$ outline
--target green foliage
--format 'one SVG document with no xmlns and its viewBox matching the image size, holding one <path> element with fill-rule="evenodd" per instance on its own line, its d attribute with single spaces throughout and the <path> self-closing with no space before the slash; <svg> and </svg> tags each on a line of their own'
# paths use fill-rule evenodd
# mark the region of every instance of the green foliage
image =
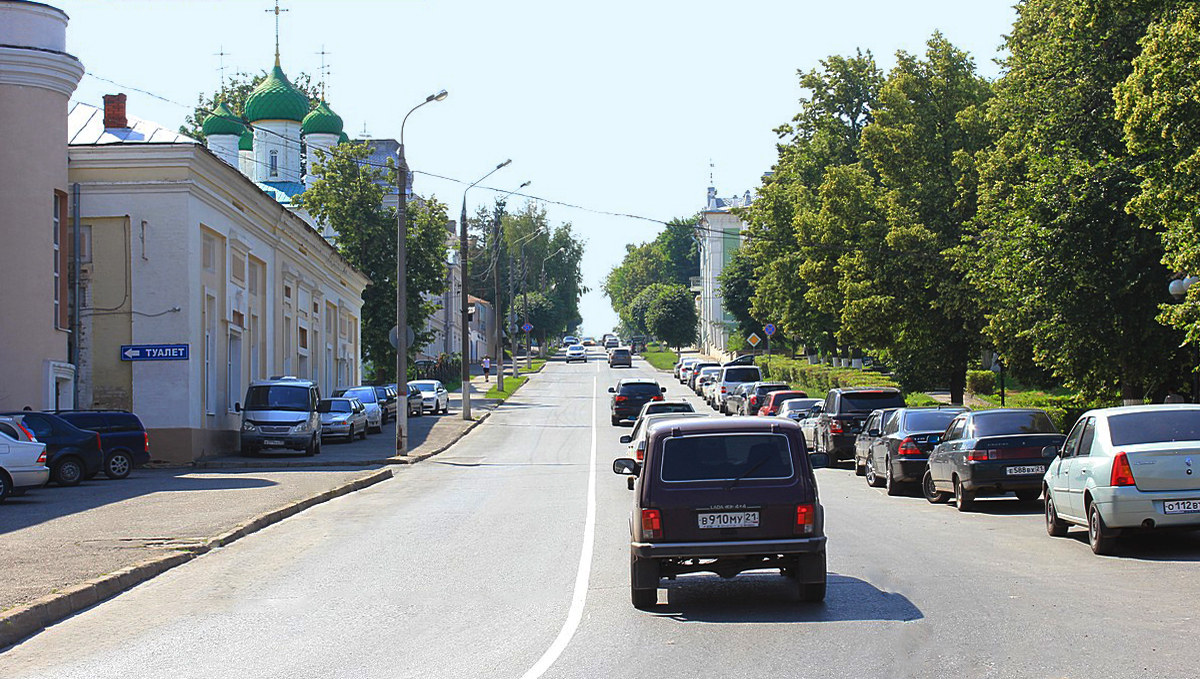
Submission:
<svg viewBox="0 0 1200 679">
<path fill-rule="evenodd" d="M 906 407 L 927 407 L 941 405 L 939 401 L 922 392 L 912 392 L 905 395 Z"/>
<path fill-rule="evenodd" d="M 997 385 L 996 374 L 990 370 L 968 370 L 966 374 L 966 390 L 970 393 L 978 395 L 988 395 L 993 394 Z"/>
<path fill-rule="evenodd" d="M 544 311 L 533 324 L 540 344 L 545 345 L 548 337 L 560 337 L 580 323 L 579 300 L 587 290 L 583 283 L 581 268 L 585 244 L 575 236 L 571 223 L 551 226 L 544 208 L 529 201 L 522 209 L 514 213 L 504 213 L 504 203 L 498 203 L 492 216 L 483 211 L 475 221 L 476 228 L 480 231 L 479 246 L 472 265 L 473 287 L 477 296 L 495 300 L 495 293 L 492 287 L 492 267 L 497 268 L 505 302 L 505 312 L 520 308 L 522 274 L 528 291 L 539 291 L 545 301 Z M 508 301 L 510 273 L 517 292 L 517 300 Z M 502 228 L 498 234 L 493 228 L 496 215 L 500 216 Z M 495 257 L 497 241 L 501 241 L 503 257 Z M 531 313 L 538 313 L 531 296 Z"/>
<path fill-rule="evenodd" d="M 690 345 L 696 338 L 698 320 L 694 298 L 691 292 L 684 285 L 672 285 L 663 287 L 646 314 L 646 325 L 652 335 L 669 346 L 680 347 Z"/>
<path fill-rule="evenodd" d="M 660 346 L 642 353 L 642 357 L 658 370 L 672 371 L 676 362 L 678 361 L 678 354 L 673 351 L 661 347 Z"/>
<path fill-rule="evenodd" d="M 636 246 L 631 244 L 626 245 L 626 254 L 621 263 L 610 271 L 603 284 L 603 289 L 621 320 L 622 327 L 634 333 L 647 332 L 645 317 L 646 291 L 653 286 L 677 284 L 687 288 L 691 276 L 699 275 L 699 255 L 693 231 L 696 219 L 677 218 L 669 222 L 653 241 Z M 632 308 L 636 301 L 639 308 Z"/>
<path fill-rule="evenodd" d="M 341 144 L 328 153 L 316 151 L 313 171 L 321 176 L 309 190 L 297 197 L 297 202 L 319 221 L 332 227 L 337 233 L 335 245 L 346 260 L 371 280 L 363 294 L 361 341 L 365 363 L 369 362 L 374 374 L 368 377 L 377 381 L 392 381 L 395 374 L 395 351 L 388 339 L 389 330 L 395 325 L 397 220 L 395 210 L 382 206 L 388 170 L 362 164 L 371 151 L 366 144 Z M 436 308 L 434 299 L 444 291 L 446 276 L 444 259 L 447 215 L 446 206 L 431 199 L 407 202 L 407 323 L 417 333 L 416 341 L 408 347 L 410 359 L 415 359 L 421 347 L 434 338 L 426 322 Z"/>
<path fill-rule="evenodd" d="M 204 143 L 205 137 L 201 129 L 204 120 L 220 102 L 224 102 L 242 116 L 246 100 L 260 82 L 266 78 L 268 72 L 264 70 L 259 73 L 239 72 L 230 76 L 221 89 L 210 95 L 199 93 L 194 111 L 185 117 L 185 123 L 179 127 L 179 132 Z M 316 106 L 320 99 L 320 87 L 313 83 L 310 75 L 302 72 L 289 80 L 299 91 L 304 93 L 309 97 L 310 108 Z"/>
<path fill-rule="evenodd" d="M 647 314 L 662 294 L 672 286 L 662 283 L 654 283 L 641 290 L 626 307 L 623 316 L 623 327 L 627 330 L 626 334 L 639 335 L 653 334 L 647 321 Z"/>
<path fill-rule="evenodd" d="M 771 356 L 769 362 L 766 356 L 758 356 L 755 363 L 762 368 L 765 379 L 784 381 L 814 397 L 822 397 L 829 389 L 843 387 L 900 387 L 895 381 L 879 373 L 849 368 L 837 368 L 826 365 L 810 365 L 805 359 L 794 359 L 778 356 Z"/>
</svg>

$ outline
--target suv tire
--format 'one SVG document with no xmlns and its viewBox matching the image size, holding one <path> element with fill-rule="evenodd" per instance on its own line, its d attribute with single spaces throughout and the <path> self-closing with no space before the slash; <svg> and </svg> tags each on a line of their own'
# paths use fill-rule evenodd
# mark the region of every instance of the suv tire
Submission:
<svg viewBox="0 0 1200 679">
<path fill-rule="evenodd" d="M 617 416 L 613 415 L 611 417 L 611 425 L 614 426 L 619 426 L 619 425 L 621 421 Z"/>
<path fill-rule="evenodd" d="M 805 603 L 823 603 L 826 597 L 827 583 L 824 581 L 817 583 L 806 583 L 802 582 L 798 584 L 798 591 L 800 600 Z"/>
<path fill-rule="evenodd" d="M 318 444 L 315 440 L 311 439 L 309 443 L 304 450 L 304 456 L 313 456 L 319 452 Z"/>
<path fill-rule="evenodd" d="M 61 486 L 75 486 L 80 484 L 85 474 L 84 467 L 80 459 L 73 456 L 67 456 L 58 460 L 53 466 L 51 476 L 56 483 Z"/>
<path fill-rule="evenodd" d="M 0 502 L 2 502 L 13 492 L 13 485 L 7 474 L 0 470 Z"/>
<path fill-rule="evenodd" d="M 104 469 L 104 473 L 109 479 L 118 480 L 127 478 L 130 474 L 133 468 L 133 463 L 132 459 L 126 451 L 117 450 L 105 460 Z"/>
<path fill-rule="evenodd" d="M 650 559 L 640 559 L 631 552 L 630 584 L 631 592 L 631 602 L 634 607 L 640 610 L 652 608 L 657 604 L 657 584 L 659 572 L 658 564 Z M 649 579 L 655 581 L 655 586 L 648 588 L 638 588 L 634 586 L 638 581 L 638 571 L 643 571 L 643 580 Z"/>
<path fill-rule="evenodd" d="M 866 481 L 869 486 L 875 488 L 883 487 L 887 483 L 885 479 L 876 474 L 872 457 L 868 455 L 866 462 Z"/>
<path fill-rule="evenodd" d="M 1036 501 L 1041 495 L 1041 490 L 1023 490 L 1014 492 L 1018 500 L 1023 503 L 1028 503 Z"/>
<path fill-rule="evenodd" d="M 890 460 L 885 458 L 885 473 L 884 475 L 886 492 L 888 496 L 900 496 L 904 490 L 900 483 L 894 480 L 892 472 L 892 468 Z"/>
</svg>

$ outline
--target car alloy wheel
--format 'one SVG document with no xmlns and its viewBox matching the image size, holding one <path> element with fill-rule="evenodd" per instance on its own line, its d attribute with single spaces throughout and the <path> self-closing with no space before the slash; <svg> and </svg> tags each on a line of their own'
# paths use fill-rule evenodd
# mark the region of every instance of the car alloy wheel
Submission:
<svg viewBox="0 0 1200 679">
<path fill-rule="evenodd" d="M 1054 537 L 1063 537 L 1067 535 L 1068 529 L 1068 524 L 1059 518 L 1052 498 L 1047 488 L 1046 492 L 1045 509 L 1046 530 L 1049 536 Z"/>
<path fill-rule="evenodd" d="M 885 486 L 887 491 L 887 495 L 892 496 L 897 496 L 901 494 L 901 485 L 894 480 L 892 470 L 892 465 L 889 457 L 888 459 L 885 459 Z"/>
<path fill-rule="evenodd" d="M 975 493 L 965 489 L 959 479 L 955 476 L 954 483 L 954 490 L 955 500 L 958 511 L 963 512 L 967 512 L 973 509 L 975 498 Z"/>
<path fill-rule="evenodd" d="M 886 481 L 876 474 L 873 460 L 869 455 L 866 461 L 866 481 L 869 486 L 875 488 L 882 487 Z"/>
<path fill-rule="evenodd" d="M 1093 552 L 1098 555 L 1113 555 L 1116 551 L 1116 538 L 1106 526 L 1096 504 L 1092 503 L 1088 511 L 1088 531 L 1089 543 Z"/>
<path fill-rule="evenodd" d="M 937 490 L 930 472 L 927 470 L 923 477 L 922 484 L 923 495 L 928 502 L 932 504 L 939 504 L 948 502 L 950 498 L 949 494 L 945 492 Z"/>
<path fill-rule="evenodd" d="M 106 460 L 105 469 L 105 473 L 108 478 L 115 480 L 125 479 L 130 475 L 133 466 L 132 461 L 126 452 L 115 452 Z"/>
</svg>

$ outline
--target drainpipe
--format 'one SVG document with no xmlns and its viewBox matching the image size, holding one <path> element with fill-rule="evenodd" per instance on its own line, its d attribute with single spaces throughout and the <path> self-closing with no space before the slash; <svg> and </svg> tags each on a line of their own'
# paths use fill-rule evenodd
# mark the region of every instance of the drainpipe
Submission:
<svg viewBox="0 0 1200 679">
<path fill-rule="evenodd" d="M 73 383 L 73 407 L 80 408 L 80 371 L 79 358 L 80 354 L 81 320 L 80 314 L 81 306 L 81 237 L 80 214 L 80 183 L 72 183 L 73 250 L 73 268 L 72 325 L 72 336 L 70 344 L 69 361 L 75 368 L 75 373 Z"/>
</svg>

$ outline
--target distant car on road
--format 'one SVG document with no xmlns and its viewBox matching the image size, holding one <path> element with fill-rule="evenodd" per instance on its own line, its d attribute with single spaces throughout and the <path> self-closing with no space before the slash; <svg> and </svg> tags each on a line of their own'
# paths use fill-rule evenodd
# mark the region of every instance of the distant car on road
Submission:
<svg viewBox="0 0 1200 679">
<path fill-rule="evenodd" d="M 423 415 L 424 411 L 424 396 L 420 389 L 413 385 L 407 385 L 408 391 L 407 404 L 409 417 L 419 417 Z"/>
<path fill-rule="evenodd" d="M 992 495 L 1013 492 L 1021 502 L 1032 502 L 1040 496 L 1050 455 L 1061 448 L 1064 438 L 1044 411 L 1037 409 L 1000 409 L 962 412 L 955 417 L 929 457 L 929 467 L 921 484 L 927 500 L 932 503 L 946 502 L 953 494 L 959 512 L 971 511 L 978 495 Z"/>
<path fill-rule="evenodd" d="M 565 361 L 569 363 L 577 360 L 587 362 L 587 353 L 585 348 L 580 344 L 574 344 L 567 347 L 565 355 Z"/>
<path fill-rule="evenodd" d="M 78 428 L 60 417 L 50 413 L 34 411 L 21 411 L 0 414 L 10 416 L 30 431 L 38 442 L 46 445 L 48 465 L 51 479 L 59 486 L 75 486 L 103 470 L 104 462 L 100 434 Z"/>
<path fill-rule="evenodd" d="M 775 391 L 769 392 L 763 399 L 757 414 L 761 416 L 775 416 L 784 403 L 794 400 L 807 400 L 808 396 L 806 392 L 798 390 L 790 390 Z"/>
<path fill-rule="evenodd" d="M 368 428 L 366 410 L 362 403 L 355 398 L 331 398 L 321 400 L 318 404 L 317 411 L 321 416 L 322 427 L 321 432 L 322 437 L 344 436 L 347 442 L 352 442 L 357 436 L 365 440 Z"/>
<path fill-rule="evenodd" d="M 697 384 L 698 378 L 705 368 L 719 368 L 720 364 L 716 362 L 703 360 L 693 363 L 685 383 L 688 387 L 698 394 L 701 392 Z M 717 371 L 709 371 L 712 372 L 719 372 Z"/>
<path fill-rule="evenodd" d="M 581 342 L 583 346 L 595 346 L 596 344 L 595 339 L 590 337 L 585 337 Z"/>
<path fill-rule="evenodd" d="M 647 402 L 642 408 L 638 416 L 640 418 L 647 415 L 665 413 L 686 413 L 695 412 L 694 406 L 691 402 L 680 400 L 669 401 L 665 400 Z"/>
<path fill-rule="evenodd" d="M 721 368 L 719 375 L 714 379 L 714 385 L 711 391 L 715 408 L 720 412 L 731 414 L 726 408 L 725 398 L 736 385 L 748 382 L 757 382 L 762 381 L 761 371 L 757 366 L 749 365 L 727 365 Z"/>
<path fill-rule="evenodd" d="M 610 351 L 608 358 L 608 364 L 611 368 L 620 366 L 632 368 L 632 354 L 628 348 L 616 347 Z"/>
<path fill-rule="evenodd" d="M 611 422 L 613 426 L 617 426 L 623 421 L 638 416 L 646 403 L 652 401 L 662 401 L 666 389 L 653 380 L 645 379 L 625 379 L 619 381 L 617 385 L 608 389 L 609 393 L 613 394 L 610 402 Z"/>
<path fill-rule="evenodd" d="M 579 343 L 579 339 L 573 336 L 567 336 L 563 338 L 562 343 L 563 346 L 568 346 Z"/>
<path fill-rule="evenodd" d="M 692 412 L 662 412 L 650 414 L 644 414 L 637 419 L 631 432 L 620 437 L 620 442 L 627 444 L 627 455 L 640 462 L 644 460 L 645 447 L 650 426 L 656 423 L 668 420 L 704 417 L 709 417 L 709 414 Z"/>
<path fill-rule="evenodd" d="M 98 433 L 104 454 L 104 474 L 111 479 L 123 479 L 128 477 L 134 468 L 143 466 L 150 461 L 148 433 L 137 415 L 124 411 L 101 410 L 85 411 L 54 411 L 57 415 L 78 428 Z"/>
<path fill-rule="evenodd" d="M 44 486 L 49 481 L 50 471 L 46 465 L 47 459 L 46 444 L 36 441 L 32 433 L 19 422 L 17 418 L 0 416 L 0 502 L 10 495 L 23 495 L 27 490 Z"/>
<path fill-rule="evenodd" d="M 609 336 L 604 341 L 604 345 L 606 349 L 610 349 L 618 347 L 620 344 L 620 339 L 614 336 Z"/>
<path fill-rule="evenodd" d="M 636 608 L 652 608 L 656 603 L 659 580 L 697 572 L 714 572 L 728 579 L 746 570 L 777 569 L 795 583 L 801 602 L 822 602 L 826 594 L 826 543 L 823 508 L 819 502 L 814 469 L 828 463 L 827 455 L 808 455 L 795 424 L 773 418 L 744 419 L 699 418 L 665 420 L 648 428 L 644 462 L 631 458 L 614 459 L 613 472 L 636 477 L 630 526 L 631 600 Z"/>
<path fill-rule="evenodd" d="M 1200 471 L 1195 471 L 1200 465 L 1200 406 L 1188 404 L 1126 406 L 1088 411 L 1075 423 L 1043 478 L 1047 534 L 1056 537 L 1065 536 L 1070 525 L 1086 526 L 1092 552 L 1102 555 L 1116 553 L 1121 535 L 1142 530 L 1200 528 Z"/>
</svg>

